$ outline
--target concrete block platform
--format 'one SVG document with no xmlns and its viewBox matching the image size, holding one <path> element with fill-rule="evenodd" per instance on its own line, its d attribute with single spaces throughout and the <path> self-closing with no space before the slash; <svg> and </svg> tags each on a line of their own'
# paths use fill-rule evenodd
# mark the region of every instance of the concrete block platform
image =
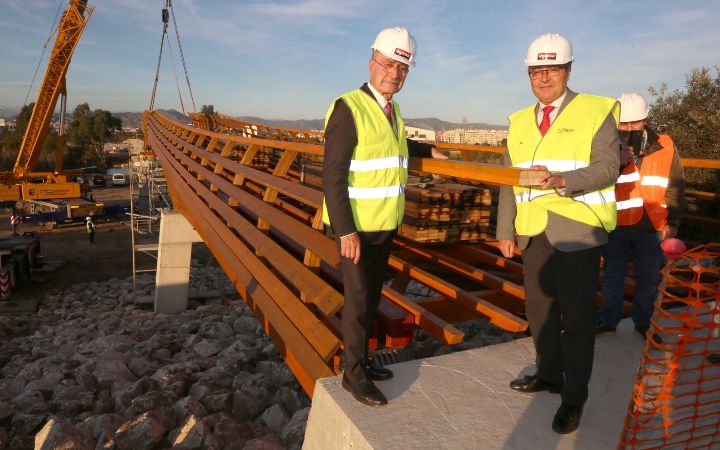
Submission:
<svg viewBox="0 0 720 450">
<path fill-rule="evenodd" d="M 627 319 L 620 324 L 616 334 L 599 335 L 596 344 L 594 370 L 580 428 L 572 434 L 560 435 L 552 431 L 551 422 L 560 402 L 559 395 L 550 393 L 524 394 L 511 390 L 508 386 L 509 380 L 534 373 L 534 348 L 530 338 L 487 347 L 389 366 L 395 373 L 394 379 L 376 383 L 389 399 L 389 405 L 384 407 L 369 407 L 359 403 L 341 386 L 341 376 L 318 380 L 314 395 L 303 448 L 308 450 L 363 449 L 616 449 L 631 396 L 635 372 L 640 359 L 643 341 L 633 330 L 633 323 Z"/>
</svg>

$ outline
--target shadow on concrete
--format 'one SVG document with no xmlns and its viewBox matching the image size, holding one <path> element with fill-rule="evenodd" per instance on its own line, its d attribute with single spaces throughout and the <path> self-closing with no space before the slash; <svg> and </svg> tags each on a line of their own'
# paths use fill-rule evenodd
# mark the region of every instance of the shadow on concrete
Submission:
<svg viewBox="0 0 720 450">
<path fill-rule="evenodd" d="M 394 375 L 392 379 L 384 381 L 376 381 L 375 383 L 378 387 L 386 396 L 389 402 L 391 402 L 401 396 L 404 392 L 408 391 L 418 378 L 419 374 L 419 370 L 422 364 L 422 360 L 414 360 L 405 363 L 389 365 L 385 367 L 393 371 Z"/>
<path fill-rule="evenodd" d="M 532 399 L 518 419 L 514 430 L 505 442 L 502 449 L 573 449 L 590 450 L 613 449 L 617 447 L 631 395 L 635 369 L 642 347 L 642 339 L 633 332 L 633 323 L 628 318 L 619 324 L 617 333 L 597 336 L 593 372 L 589 386 L 589 397 L 585 404 L 579 429 L 573 433 L 561 435 L 553 431 L 551 427 L 554 416 L 561 403 L 560 396 L 546 392 L 531 394 L 518 394 Z M 518 377 L 535 374 L 536 369 L 535 365 L 529 365 L 519 373 Z"/>
<path fill-rule="evenodd" d="M 548 392 L 541 392 L 532 394 L 517 393 L 521 396 L 532 398 L 523 413 L 517 420 L 515 428 L 501 448 L 507 449 L 557 449 L 561 437 L 551 429 L 552 420 L 557 409 L 561 404 L 559 394 L 552 394 Z M 515 378 L 522 378 L 536 373 L 536 365 L 530 365 L 523 369 Z M 508 379 L 508 385 L 512 380 Z M 508 390 L 512 389 L 508 386 Z"/>
</svg>

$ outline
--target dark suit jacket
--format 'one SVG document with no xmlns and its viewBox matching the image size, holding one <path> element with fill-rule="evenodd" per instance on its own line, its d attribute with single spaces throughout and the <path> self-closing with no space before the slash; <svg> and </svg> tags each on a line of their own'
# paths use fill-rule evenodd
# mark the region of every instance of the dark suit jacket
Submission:
<svg viewBox="0 0 720 450">
<path fill-rule="evenodd" d="M 352 214 L 348 193 L 348 182 L 349 168 L 352 157 L 353 151 L 357 143 L 357 132 L 352 112 L 342 99 L 337 99 L 325 130 L 325 137 L 323 175 L 322 185 L 331 226 L 329 232 L 336 237 L 346 236 L 357 231 Z M 359 232 L 361 242 L 365 244 L 379 244 L 384 242 L 393 235 L 395 231 L 382 231 L 378 232 Z M 408 147 L 410 156 L 419 157 L 430 157 L 432 146 L 407 139 Z M 375 98 L 365 83 L 360 89 L 374 100 Z"/>
<path fill-rule="evenodd" d="M 574 197 L 598 190 L 612 184 L 617 180 L 620 170 L 620 149 L 617 127 L 611 110 L 593 138 L 591 146 L 590 164 L 586 168 L 563 172 L 566 184 L 565 190 L 560 195 Z M 563 251 L 575 251 L 607 244 L 607 232 L 601 228 L 588 225 L 548 211 L 548 222 L 544 231 L 553 248 Z M 496 234 L 497 240 L 513 240 L 515 231 L 514 224 L 516 213 L 515 197 L 511 186 L 501 186 Z M 567 94 L 557 114 L 562 114 L 566 105 L 576 97 L 578 94 L 568 89 Z M 530 236 L 518 236 L 518 246 L 521 250 L 527 247 Z M 509 153 L 505 152 L 504 165 L 511 166 Z"/>
</svg>

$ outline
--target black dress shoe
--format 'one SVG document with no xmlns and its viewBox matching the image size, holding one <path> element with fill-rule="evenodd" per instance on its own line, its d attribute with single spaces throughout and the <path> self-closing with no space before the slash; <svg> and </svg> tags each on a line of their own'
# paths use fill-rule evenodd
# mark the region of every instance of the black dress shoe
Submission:
<svg viewBox="0 0 720 450">
<path fill-rule="evenodd" d="M 551 383 L 541 379 L 534 375 L 530 376 L 526 376 L 523 378 L 514 380 L 510 382 L 510 387 L 515 390 L 526 393 L 531 393 L 543 391 L 548 391 L 552 393 L 560 393 L 562 388 L 562 384 L 555 383 Z"/>
<path fill-rule="evenodd" d="M 343 376 L 342 383 L 342 387 L 351 393 L 355 398 L 355 399 L 364 404 L 371 406 L 380 406 L 387 405 L 387 400 L 383 393 L 378 389 L 372 381 L 367 381 L 364 383 L 354 383 L 347 380 L 345 376 Z"/>
<path fill-rule="evenodd" d="M 388 369 L 383 367 L 377 366 L 370 361 L 366 361 L 362 364 L 362 368 L 366 375 L 368 379 L 377 381 L 381 381 L 391 379 L 393 376 L 393 372 Z"/>
<path fill-rule="evenodd" d="M 563 402 L 557 411 L 553 420 L 552 427 L 553 430 L 560 434 L 567 434 L 573 432 L 578 428 L 583 410 L 583 406 L 574 406 Z"/>
</svg>

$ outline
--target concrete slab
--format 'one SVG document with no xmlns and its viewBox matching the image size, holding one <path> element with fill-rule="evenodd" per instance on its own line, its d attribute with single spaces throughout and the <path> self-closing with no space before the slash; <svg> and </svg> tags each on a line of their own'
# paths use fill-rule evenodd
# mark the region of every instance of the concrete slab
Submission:
<svg viewBox="0 0 720 450">
<path fill-rule="evenodd" d="M 616 449 L 630 400 L 635 372 L 640 359 L 643 341 L 633 330 L 632 321 L 622 321 L 616 334 L 599 335 L 597 340 L 593 375 L 589 389 L 590 394 L 579 430 L 569 435 L 559 435 L 551 430 L 551 422 L 560 402 L 559 395 L 547 393 L 521 394 L 508 388 L 509 381 L 522 375 L 533 374 L 535 353 L 531 339 L 521 339 L 508 343 L 388 366 L 396 374 L 392 380 L 376 383 L 389 399 L 389 406 L 376 408 L 359 404 L 341 385 L 341 376 L 318 380 L 314 395 L 303 448 L 308 450 L 353 449 L 578 449 Z"/>
</svg>

